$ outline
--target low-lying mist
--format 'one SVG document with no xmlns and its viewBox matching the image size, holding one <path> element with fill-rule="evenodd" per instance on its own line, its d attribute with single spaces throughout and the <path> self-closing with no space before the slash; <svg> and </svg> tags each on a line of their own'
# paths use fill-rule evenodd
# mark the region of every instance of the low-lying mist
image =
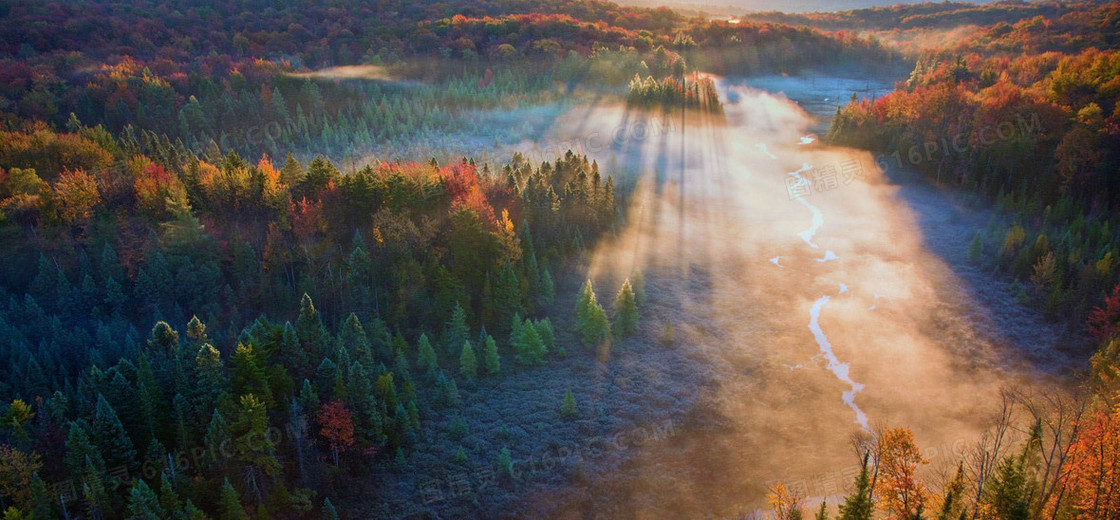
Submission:
<svg viewBox="0 0 1120 520">
<path fill-rule="evenodd" d="M 825 497 L 834 505 L 859 471 L 851 435 L 880 426 L 909 426 L 931 462 L 924 474 L 936 489 L 938 471 L 955 464 L 989 424 L 1003 386 L 1036 386 L 1051 371 L 1028 363 L 1001 331 L 996 314 L 971 296 L 970 288 L 937 251 L 929 250 L 917 216 L 867 153 L 823 146 L 807 133 L 816 121 L 789 99 L 721 81 L 727 119 L 696 113 L 646 113 L 615 106 L 594 106 L 572 110 L 555 122 L 546 142 L 563 143 L 600 161 L 630 193 L 624 228 L 598 245 L 587 271 L 607 303 L 624 278 L 643 273 L 647 302 L 641 310 L 645 334 L 639 341 L 655 344 L 669 322 L 676 340 L 654 349 L 642 362 L 663 363 L 657 349 L 685 350 L 691 363 L 658 371 L 666 381 L 645 381 L 649 385 L 692 385 L 696 394 L 694 412 L 674 423 L 674 435 L 637 446 L 631 458 L 617 468 L 581 473 L 570 488 L 529 497 L 526 512 L 561 518 L 690 518 L 743 515 L 764 507 L 766 486 L 781 480 L 814 503 Z"/>
</svg>

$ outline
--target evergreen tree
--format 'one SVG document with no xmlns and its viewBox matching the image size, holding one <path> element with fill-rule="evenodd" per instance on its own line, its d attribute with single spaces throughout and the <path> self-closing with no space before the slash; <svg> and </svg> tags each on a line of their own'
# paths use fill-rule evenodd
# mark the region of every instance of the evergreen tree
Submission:
<svg viewBox="0 0 1120 520">
<path fill-rule="evenodd" d="M 634 292 L 628 278 L 622 286 L 616 298 L 614 305 L 616 316 L 614 328 L 617 334 L 624 337 L 636 332 L 638 327 L 639 316 Z"/>
<path fill-rule="evenodd" d="M 418 370 L 422 371 L 429 379 L 433 379 L 439 371 L 439 367 L 436 354 L 429 341 L 426 335 L 422 333 L 418 341 L 417 366 Z"/>
<path fill-rule="evenodd" d="M 226 478 L 221 493 L 220 501 L 219 505 L 221 513 L 218 520 L 251 520 L 241 503 L 239 494 L 233 487 L 228 478 Z"/>
<path fill-rule="evenodd" d="M 460 404 L 460 398 L 457 385 L 453 379 L 447 379 L 441 371 L 436 378 L 436 386 L 444 405 L 450 407 L 458 407 Z"/>
<path fill-rule="evenodd" d="M 38 473 L 34 473 L 30 483 L 30 489 L 32 501 L 32 508 L 30 512 L 33 518 L 38 518 L 45 519 L 58 517 L 54 511 L 53 505 L 55 501 L 45 481 L 41 478 Z"/>
<path fill-rule="evenodd" d="M 320 516 L 321 520 L 339 520 L 338 514 L 335 508 L 331 502 L 329 498 L 325 498 L 321 510 L 321 514 Z"/>
<path fill-rule="evenodd" d="M 322 319 L 311 298 L 308 294 L 304 293 L 301 299 L 300 310 L 295 326 L 296 332 L 302 346 L 311 360 L 320 359 L 329 354 L 327 348 L 329 337 L 323 324 Z"/>
<path fill-rule="evenodd" d="M 499 471 L 504 475 L 510 478 L 514 478 L 514 473 L 513 462 L 510 450 L 504 446 L 499 454 L 498 461 Z"/>
<path fill-rule="evenodd" d="M 207 466 L 216 471 L 221 472 L 226 466 L 226 458 L 232 454 L 232 439 L 228 425 L 219 410 L 215 408 L 204 436 Z"/>
<path fill-rule="evenodd" d="M 945 487 L 941 507 L 937 517 L 938 520 L 954 520 L 964 513 L 964 496 L 966 483 L 963 466 L 963 462 L 960 462 L 953 478 Z"/>
<path fill-rule="evenodd" d="M 64 462 L 68 475 L 78 475 L 83 473 L 87 465 L 92 465 L 96 471 L 104 472 L 106 468 L 100 451 L 91 439 L 84 425 L 84 420 L 70 424 L 66 444 L 66 454 L 64 458 Z"/>
<path fill-rule="evenodd" d="M 286 157 L 284 164 L 281 169 L 280 174 L 280 178 L 283 183 L 290 187 L 294 186 L 302 179 L 304 174 L 302 166 L 299 163 L 289 151 Z"/>
<path fill-rule="evenodd" d="M 462 347 L 463 343 L 469 339 L 469 329 L 466 323 L 466 315 L 465 311 L 457 301 L 450 319 L 444 326 L 442 341 L 444 348 L 444 352 L 451 356 Z"/>
<path fill-rule="evenodd" d="M 198 417 L 205 418 L 205 411 L 210 410 L 218 397 L 226 387 L 225 372 L 220 353 L 210 343 L 203 343 L 199 349 L 195 359 L 195 411 Z"/>
<path fill-rule="evenodd" d="M 577 329 L 585 346 L 592 347 L 598 346 L 608 339 L 610 334 L 610 326 L 605 312 L 598 302 L 593 288 L 592 281 L 588 279 L 581 292 L 577 304 Z"/>
<path fill-rule="evenodd" d="M 827 502 L 822 501 L 821 505 L 815 517 L 815 520 L 828 520 Z"/>
<path fill-rule="evenodd" d="M 383 433 L 383 416 L 376 399 L 374 384 L 371 380 L 367 370 L 361 363 L 356 361 L 351 367 L 348 385 L 348 405 L 353 414 L 353 419 L 358 433 L 368 445 L 379 445 L 384 442 Z"/>
<path fill-rule="evenodd" d="M 546 351 L 549 351 L 555 348 L 555 333 L 550 318 L 545 318 L 543 319 L 534 321 L 533 325 L 541 339 Z"/>
<path fill-rule="evenodd" d="M 547 349 L 536 327 L 531 321 L 527 320 L 520 327 L 521 335 L 520 339 L 517 343 L 517 348 L 516 359 L 518 363 L 529 365 L 539 365 L 544 363 L 544 357 L 547 352 Z"/>
<path fill-rule="evenodd" d="M 107 470 L 122 466 L 132 469 L 135 465 L 136 451 L 132 442 L 121 423 L 115 411 L 102 394 L 99 393 L 93 425 L 93 439 L 100 448 Z"/>
<path fill-rule="evenodd" d="M 231 384 L 235 396 L 242 396 L 248 394 L 252 394 L 267 401 L 272 397 L 262 360 L 260 360 L 257 351 L 253 347 L 252 343 L 246 344 L 238 343 L 231 361 L 233 370 Z"/>
<path fill-rule="evenodd" d="M 188 520 L 210 520 L 206 513 L 196 506 L 188 499 L 184 508 L 184 512 L 181 518 Z"/>
<path fill-rule="evenodd" d="M 629 279 L 635 299 L 636 305 L 640 307 L 645 304 L 645 285 L 643 272 L 639 270 L 635 270 Z"/>
<path fill-rule="evenodd" d="M 539 291 L 541 297 L 546 304 L 551 304 L 555 297 L 555 285 L 550 271 L 547 267 L 542 270 L 540 287 Z"/>
<path fill-rule="evenodd" d="M 868 466 L 870 454 L 865 453 L 862 463 L 861 472 L 857 477 L 855 483 L 856 488 L 851 494 L 846 497 L 844 502 L 839 509 L 839 520 L 872 520 L 873 505 L 871 501 L 871 484 Z"/>
<path fill-rule="evenodd" d="M 183 506 L 179 497 L 175 490 L 168 473 L 166 472 L 161 475 L 161 479 L 159 493 L 159 503 L 164 512 L 179 512 L 183 510 Z"/>
<path fill-rule="evenodd" d="M 157 382 L 145 352 L 139 355 L 138 388 L 138 393 L 141 415 L 143 419 L 144 433 L 150 437 L 156 434 L 155 425 L 164 423 L 162 410 L 165 399 L 160 390 L 159 382 Z"/>
<path fill-rule="evenodd" d="M 406 409 L 408 416 L 410 425 L 418 434 L 420 428 L 419 415 L 419 411 L 417 406 L 413 400 L 410 400 Z"/>
<path fill-rule="evenodd" d="M 256 494 L 257 504 L 261 503 L 263 498 L 257 476 L 259 472 L 274 478 L 280 470 L 280 465 L 275 456 L 275 445 L 268 433 L 268 418 L 265 404 L 251 393 L 240 397 L 237 417 L 231 426 L 234 449 L 238 460 L 246 466 L 246 480 L 249 485 L 248 490 Z"/>
<path fill-rule="evenodd" d="M 475 353 L 469 341 L 462 342 L 462 348 L 460 356 L 460 374 L 468 381 L 473 381 L 477 376 L 477 362 Z"/>
<path fill-rule="evenodd" d="M 197 347 L 210 340 L 205 331 L 206 327 L 197 316 L 192 316 L 187 325 L 187 336 L 193 345 Z"/>
<path fill-rule="evenodd" d="M 500 357 L 498 351 L 496 342 L 493 337 L 486 335 L 483 344 L 483 366 L 486 374 L 492 376 L 500 373 L 501 365 Z"/>
<path fill-rule="evenodd" d="M 356 358 L 364 363 L 369 363 L 373 359 L 371 350 L 371 346 L 364 328 L 361 321 L 355 313 L 351 313 L 344 322 L 339 333 L 339 338 L 340 348 L 345 348 L 354 354 Z"/>
<path fill-rule="evenodd" d="M 1028 442 L 1021 455 L 1006 457 L 996 469 L 992 479 L 986 488 L 982 503 L 992 511 L 995 517 L 1004 520 L 1026 520 L 1030 518 L 1030 489 L 1031 485 L 1026 466 L 1026 453 L 1032 443 Z"/>
<path fill-rule="evenodd" d="M 167 518 L 167 514 L 160 504 L 157 496 L 143 480 L 140 479 L 136 481 L 131 490 L 127 508 L 128 513 L 127 520 L 160 520 Z"/>
<path fill-rule="evenodd" d="M 577 405 L 572 392 L 569 388 L 565 395 L 562 403 L 560 407 L 561 418 L 568 419 L 575 417 L 578 413 Z"/>
</svg>

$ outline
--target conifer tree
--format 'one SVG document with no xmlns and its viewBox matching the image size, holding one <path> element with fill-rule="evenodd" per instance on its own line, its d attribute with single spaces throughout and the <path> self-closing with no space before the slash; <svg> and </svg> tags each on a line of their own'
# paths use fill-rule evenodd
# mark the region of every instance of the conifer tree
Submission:
<svg viewBox="0 0 1120 520">
<path fill-rule="evenodd" d="M 617 334 L 621 336 L 627 336 L 637 331 L 639 316 L 634 292 L 628 278 L 623 284 L 615 300 L 614 307 L 616 318 L 614 328 Z"/>
<path fill-rule="evenodd" d="M 352 412 L 356 428 L 359 434 L 368 444 L 377 445 L 383 443 L 383 417 L 374 392 L 375 388 L 366 368 L 359 362 L 355 361 L 351 368 L 348 383 L 348 405 Z"/>
<path fill-rule="evenodd" d="M 283 183 L 290 187 L 294 186 L 302 179 L 304 174 L 303 169 L 299 162 L 294 158 L 293 154 L 289 152 L 286 157 L 284 164 L 281 169 L 280 174 L 280 178 Z"/>
<path fill-rule="evenodd" d="M 465 311 L 457 301 L 450 318 L 444 327 L 442 340 L 444 351 L 449 355 L 453 355 L 462 348 L 463 343 L 469 339 L 469 329 L 466 323 L 466 316 Z"/>
<path fill-rule="evenodd" d="M 499 470 L 501 473 L 509 478 L 514 478 L 514 473 L 513 462 L 510 450 L 504 446 L 499 454 L 498 461 Z"/>
<path fill-rule="evenodd" d="M 610 334 L 610 326 L 605 312 L 598 302 L 593 288 L 592 281 L 588 279 L 581 292 L 577 304 L 577 329 L 585 346 L 592 347 L 598 346 L 608 339 Z"/>
<path fill-rule="evenodd" d="M 221 472 L 226 467 L 226 458 L 233 454 L 232 439 L 227 422 L 219 411 L 215 408 L 204 436 L 207 466 L 217 472 Z"/>
<path fill-rule="evenodd" d="M 253 347 L 252 343 L 246 344 L 238 343 L 232 358 L 233 371 L 231 385 L 235 395 L 240 396 L 248 394 L 253 394 L 266 401 L 271 398 L 271 392 L 262 362 L 259 358 L 257 352 Z"/>
<path fill-rule="evenodd" d="M 321 509 L 321 514 L 320 516 L 321 520 L 339 520 L 338 514 L 335 508 L 331 502 L 329 498 L 325 498 L 323 505 Z"/>
<path fill-rule="evenodd" d="M 361 321 L 355 313 L 350 313 L 344 322 L 339 333 L 339 338 L 340 348 L 345 348 L 355 355 L 357 360 L 363 360 L 363 362 L 369 362 L 372 358 L 371 346 L 364 328 Z"/>
<path fill-rule="evenodd" d="M 468 381 L 473 381 L 477 376 L 477 361 L 475 353 L 469 341 L 462 342 L 462 348 L 460 356 L 460 374 Z"/>
<path fill-rule="evenodd" d="M 195 359 L 195 384 L 194 403 L 196 414 L 201 417 L 205 418 L 204 412 L 211 409 L 216 400 L 226 386 L 225 373 L 220 353 L 210 343 L 203 343 L 199 349 Z"/>
<path fill-rule="evenodd" d="M 82 474 L 87 465 L 92 465 L 96 471 L 102 471 L 106 469 L 100 452 L 91 439 L 84 425 L 84 420 L 75 423 L 71 423 L 65 445 L 66 451 L 64 462 L 68 474 L 73 475 Z"/>
<path fill-rule="evenodd" d="M 491 376 L 499 374 L 501 369 L 501 361 L 496 342 L 488 333 L 483 341 L 483 366 L 486 374 Z"/>
<path fill-rule="evenodd" d="M 93 426 L 93 438 L 100 449 L 107 469 L 123 466 L 130 468 L 135 467 L 136 452 L 133 443 L 121 423 L 114 409 L 103 396 L 99 394 L 96 409 Z"/>
<path fill-rule="evenodd" d="M 418 341 L 417 362 L 417 368 L 425 374 L 429 379 L 433 379 L 439 371 L 439 367 L 436 354 L 426 334 L 422 333 Z"/>
<path fill-rule="evenodd" d="M 174 488 L 172 481 L 169 477 L 169 473 L 165 472 L 161 476 L 160 486 L 158 495 L 159 499 L 159 503 L 164 512 L 179 512 L 183 510 L 183 506 L 179 497 Z"/>
<path fill-rule="evenodd" d="M 872 487 L 868 468 L 870 453 L 865 453 L 862 462 L 861 471 L 855 482 L 856 489 L 846 497 L 844 502 L 839 509 L 839 520 L 871 520 L 873 509 L 871 498 Z"/>
<path fill-rule="evenodd" d="M 196 506 L 188 499 L 186 503 L 182 517 L 186 520 L 211 520 L 209 516 L 203 511 Z"/>
<path fill-rule="evenodd" d="M 282 364 L 293 375 L 306 377 L 309 373 L 309 367 L 310 363 L 307 353 L 302 346 L 296 330 L 291 322 L 285 322 L 283 328 L 279 353 L 279 358 Z"/>
<path fill-rule="evenodd" d="M 126 518 L 129 520 L 162 520 L 168 516 L 160 504 L 157 496 L 142 479 L 138 479 L 131 489 L 127 509 L 129 514 Z"/>
<path fill-rule="evenodd" d="M 312 360 L 321 358 L 328 355 L 327 347 L 329 337 L 323 324 L 322 319 L 311 298 L 308 294 L 304 293 L 301 300 L 299 315 L 295 324 L 296 332 L 303 348 Z"/>
<path fill-rule="evenodd" d="M 531 321 L 527 320 L 520 326 L 521 337 L 517 344 L 517 348 L 516 359 L 518 363 L 529 365 L 538 365 L 544 363 L 544 357 L 547 351 L 543 341 L 536 327 Z"/>
<path fill-rule="evenodd" d="M 571 389 L 568 389 L 565 394 L 563 401 L 560 407 L 561 418 L 568 419 L 575 417 L 578 413 L 576 402 L 572 393 Z"/>
<path fill-rule="evenodd" d="M 218 520 L 251 520 L 241 503 L 239 494 L 233 487 L 229 479 L 226 477 L 221 493 L 219 506 L 221 513 Z"/>
</svg>

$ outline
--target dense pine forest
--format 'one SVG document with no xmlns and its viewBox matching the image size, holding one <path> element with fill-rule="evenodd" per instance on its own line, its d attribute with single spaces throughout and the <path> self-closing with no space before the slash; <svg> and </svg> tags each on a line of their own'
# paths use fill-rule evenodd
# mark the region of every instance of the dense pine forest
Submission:
<svg viewBox="0 0 1120 520">
<path fill-rule="evenodd" d="M 863 467 L 838 512 L 841 518 L 1106 518 L 1120 511 L 1115 401 L 1120 367 L 1120 180 L 1120 26 L 1120 8 L 1105 3 L 939 4 L 802 16 L 767 14 L 731 21 L 590 0 L 300 3 L 94 0 L 87 2 L 0 2 L 0 510 L 5 519 L 515 518 L 528 448 L 614 435 L 619 422 L 583 402 L 580 382 L 619 350 L 669 348 L 678 344 L 672 323 L 645 321 L 646 275 L 638 269 L 605 286 L 587 278 L 588 257 L 625 226 L 635 183 L 621 181 L 629 164 L 603 164 L 577 150 L 534 161 L 517 151 L 495 161 L 487 149 L 511 149 L 542 132 L 529 121 L 510 124 L 503 112 L 545 113 L 557 105 L 610 100 L 635 111 L 724 117 L 716 77 L 841 69 L 902 78 L 889 96 L 854 101 L 836 112 L 827 141 L 876 151 L 880 168 L 916 170 L 977 206 L 997 208 L 988 226 L 968 237 L 970 262 L 1018 284 L 1016 303 L 1043 309 L 1047 318 L 1100 343 L 1083 396 L 1040 404 L 1016 393 L 1005 395 L 998 437 L 941 482 L 923 484 L 914 471 L 924 462 L 906 425 L 880 428 L 856 440 Z M 964 23 L 974 36 L 947 46 L 896 45 L 880 31 L 937 30 Z M 777 519 L 802 518 L 805 496 L 776 483 L 767 498 Z M 543 413 L 523 414 L 529 404 L 495 404 L 507 386 L 541 386 Z M 1026 414 L 1026 440 L 1016 445 L 1003 433 L 1020 425 L 1013 410 Z M 574 375 L 555 389 L 544 381 L 560 366 Z M 434 488 L 419 474 L 453 475 Z M 837 504 L 822 504 L 817 518 L 827 518 Z"/>
</svg>

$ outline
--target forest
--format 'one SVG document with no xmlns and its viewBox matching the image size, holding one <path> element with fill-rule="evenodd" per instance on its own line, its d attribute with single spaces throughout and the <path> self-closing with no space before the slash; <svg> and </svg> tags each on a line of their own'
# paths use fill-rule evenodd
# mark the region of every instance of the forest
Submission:
<svg viewBox="0 0 1120 520">
<path fill-rule="evenodd" d="M 908 427 L 883 427 L 855 439 L 862 467 L 842 505 L 822 502 L 816 518 L 1105 518 L 1120 513 L 1116 400 L 1120 370 L 1120 155 L 1120 7 L 1106 3 L 927 4 L 813 15 L 757 14 L 736 22 L 597 1 L 296 2 L 95 1 L 0 2 L 0 390 L 0 511 L 5 519 L 516 518 L 525 451 L 619 434 L 576 379 L 548 386 L 552 370 L 591 373 L 617 353 L 680 346 L 673 322 L 647 319 L 647 276 L 638 268 L 604 284 L 585 269 L 599 247 L 625 231 L 637 184 L 623 180 L 633 165 L 602 162 L 576 149 L 536 162 L 519 150 L 496 159 L 486 151 L 514 149 L 535 131 L 531 121 L 507 124 L 505 115 L 608 100 L 635 112 L 723 121 L 722 77 L 796 73 L 806 68 L 902 77 L 888 96 L 854 100 L 836 111 L 827 143 L 873 150 L 882 170 L 912 169 L 997 216 L 968 239 L 970 263 L 1016 282 L 1016 304 L 1035 308 L 1076 335 L 1087 331 L 1099 347 L 1078 400 L 1043 402 L 1020 393 L 995 396 L 1004 412 L 989 442 L 942 482 L 924 484 L 916 471 L 925 462 Z M 877 31 L 941 30 L 968 22 L 974 36 L 940 48 L 897 46 Z M 499 408 L 497 422 L 477 419 L 509 387 L 539 385 L 552 391 L 539 402 Z M 778 482 L 766 492 L 772 513 L 783 520 L 803 517 L 806 497 Z M 435 503 L 420 473 L 470 474 L 471 482 L 453 481 Z M 1006 433 L 1026 423 L 1022 442 Z M 522 417 L 529 404 L 548 410 Z"/>
</svg>

